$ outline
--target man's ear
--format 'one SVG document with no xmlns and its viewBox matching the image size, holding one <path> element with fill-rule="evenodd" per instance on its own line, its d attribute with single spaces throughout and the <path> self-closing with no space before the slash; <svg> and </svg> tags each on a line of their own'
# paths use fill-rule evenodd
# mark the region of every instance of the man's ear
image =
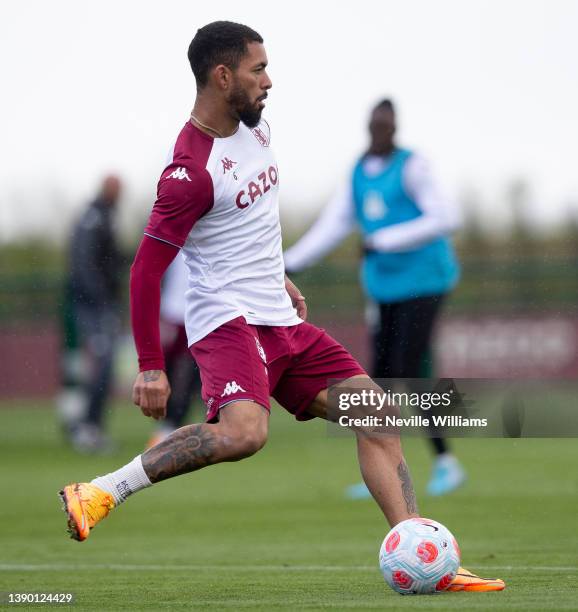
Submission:
<svg viewBox="0 0 578 612">
<path fill-rule="evenodd" d="M 212 73 L 214 81 L 217 87 L 225 91 L 231 88 L 232 80 L 233 75 L 231 69 L 224 65 L 220 64 L 213 69 Z"/>
</svg>

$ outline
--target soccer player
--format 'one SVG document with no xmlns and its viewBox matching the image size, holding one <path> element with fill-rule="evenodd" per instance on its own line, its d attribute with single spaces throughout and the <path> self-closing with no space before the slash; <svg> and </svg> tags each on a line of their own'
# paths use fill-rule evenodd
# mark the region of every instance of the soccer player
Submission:
<svg viewBox="0 0 578 612">
<path fill-rule="evenodd" d="M 284 254 L 287 273 L 297 272 L 313 264 L 333 249 L 357 226 L 364 238 L 364 254 L 361 277 L 364 291 L 369 301 L 368 313 L 373 351 L 372 377 L 377 378 L 426 378 L 432 369 L 430 344 L 434 325 L 445 297 L 457 283 L 459 271 L 449 236 L 459 223 L 457 216 L 437 185 L 426 160 L 418 154 L 398 147 L 395 142 L 396 116 L 393 102 L 386 98 L 372 110 L 369 123 L 370 143 L 368 149 L 357 162 L 343 188 L 338 190 L 319 218 L 302 238 Z M 466 474 L 457 458 L 451 453 L 445 439 L 433 436 L 431 440 L 435 456 L 432 474 L 426 490 L 433 496 L 451 492 L 463 483 Z M 368 488 L 362 483 L 349 488 L 349 496 L 356 498 L 369 496 Z"/>
<path fill-rule="evenodd" d="M 82 407 L 79 422 L 71 421 L 67 423 L 73 447 L 80 452 L 90 453 L 107 452 L 113 446 L 105 431 L 105 407 L 112 387 L 114 359 L 120 327 L 120 273 L 124 258 L 118 246 L 114 223 L 114 217 L 122 187 L 119 177 L 111 175 L 104 179 L 98 195 L 81 216 L 73 230 L 69 252 L 69 274 L 68 289 L 72 307 L 73 323 L 83 351 L 88 359 L 89 366 L 85 383 L 86 405 Z"/>
<path fill-rule="evenodd" d="M 133 389 L 133 401 L 146 416 L 162 418 L 170 391 L 164 369 L 158 326 L 161 275 L 181 249 L 189 269 L 186 320 L 189 347 L 200 369 L 203 398 L 207 406 L 207 422 L 182 427 L 120 469 L 89 482 L 68 484 L 61 492 L 72 538 L 82 541 L 88 537 L 91 529 L 119 504 L 138 491 L 161 481 L 218 463 L 243 459 L 256 453 L 266 443 L 271 395 L 299 420 L 328 416 L 328 379 L 336 379 L 377 392 L 381 391 L 343 347 L 321 330 L 306 322 L 307 309 L 304 297 L 284 273 L 278 207 L 279 173 L 270 145 L 270 127 L 260 118 L 272 83 L 267 73 L 267 58 L 260 34 L 245 26 L 229 22 L 214 22 L 198 30 L 187 52 L 197 84 L 197 95 L 192 114 L 175 141 L 173 158 L 160 177 L 156 201 L 131 270 L 131 314 L 140 367 Z M 368 436 L 359 432 L 356 440 L 362 476 L 390 525 L 418 515 L 414 491 L 398 436 Z M 458 575 L 455 588 L 503 588 L 503 583 Z"/>
</svg>

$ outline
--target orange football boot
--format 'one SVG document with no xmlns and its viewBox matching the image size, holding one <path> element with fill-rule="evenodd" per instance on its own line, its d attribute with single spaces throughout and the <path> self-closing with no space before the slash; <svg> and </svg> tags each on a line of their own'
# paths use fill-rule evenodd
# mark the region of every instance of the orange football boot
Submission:
<svg viewBox="0 0 578 612">
<path fill-rule="evenodd" d="M 458 592 L 456 591 L 480 592 L 502 591 L 506 586 L 503 580 L 495 578 L 482 578 L 463 568 L 464 567 L 459 567 L 456 576 L 447 589 L 447 591 Z"/>
<path fill-rule="evenodd" d="M 64 487 L 59 493 L 60 497 L 64 504 L 63 509 L 67 516 L 68 522 L 68 531 L 72 539 L 83 542 L 89 535 L 90 531 L 97 523 L 108 515 L 111 509 L 116 506 L 112 496 L 98 487 L 91 483 L 74 483 Z"/>
</svg>

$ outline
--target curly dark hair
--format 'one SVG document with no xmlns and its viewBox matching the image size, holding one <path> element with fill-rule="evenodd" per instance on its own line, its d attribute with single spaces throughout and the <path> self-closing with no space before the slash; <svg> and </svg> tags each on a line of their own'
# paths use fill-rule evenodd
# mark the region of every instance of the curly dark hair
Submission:
<svg viewBox="0 0 578 612">
<path fill-rule="evenodd" d="M 206 25 L 197 31 L 188 49 L 188 57 L 198 88 L 203 88 L 207 83 L 210 69 L 220 64 L 227 66 L 232 70 L 236 69 L 241 59 L 246 52 L 248 43 L 254 42 L 263 43 L 263 39 L 257 32 L 245 25 L 227 21 L 216 21 Z"/>
</svg>

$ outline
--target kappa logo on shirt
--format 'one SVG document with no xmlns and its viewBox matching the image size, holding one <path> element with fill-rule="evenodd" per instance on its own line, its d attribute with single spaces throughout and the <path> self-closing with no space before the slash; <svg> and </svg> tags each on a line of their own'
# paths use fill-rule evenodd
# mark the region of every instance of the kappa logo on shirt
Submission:
<svg viewBox="0 0 578 612">
<path fill-rule="evenodd" d="M 222 159 L 221 160 L 223 168 L 223 174 L 232 169 L 235 164 L 236 166 L 237 162 L 232 160 L 231 160 L 227 157 L 226 157 Z"/>
<path fill-rule="evenodd" d="M 223 392 L 221 395 L 221 397 L 227 396 L 236 393 L 240 391 L 245 392 L 246 392 L 241 386 L 236 383 L 236 381 L 231 381 L 233 382 L 227 382 Z"/>
<path fill-rule="evenodd" d="M 186 179 L 187 181 L 191 182 L 191 180 L 187 173 L 185 168 L 183 167 L 178 167 L 178 168 L 174 170 L 171 174 L 166 177 L 167 179 L 172 178 L 180 180 Z"/>
</svg>

